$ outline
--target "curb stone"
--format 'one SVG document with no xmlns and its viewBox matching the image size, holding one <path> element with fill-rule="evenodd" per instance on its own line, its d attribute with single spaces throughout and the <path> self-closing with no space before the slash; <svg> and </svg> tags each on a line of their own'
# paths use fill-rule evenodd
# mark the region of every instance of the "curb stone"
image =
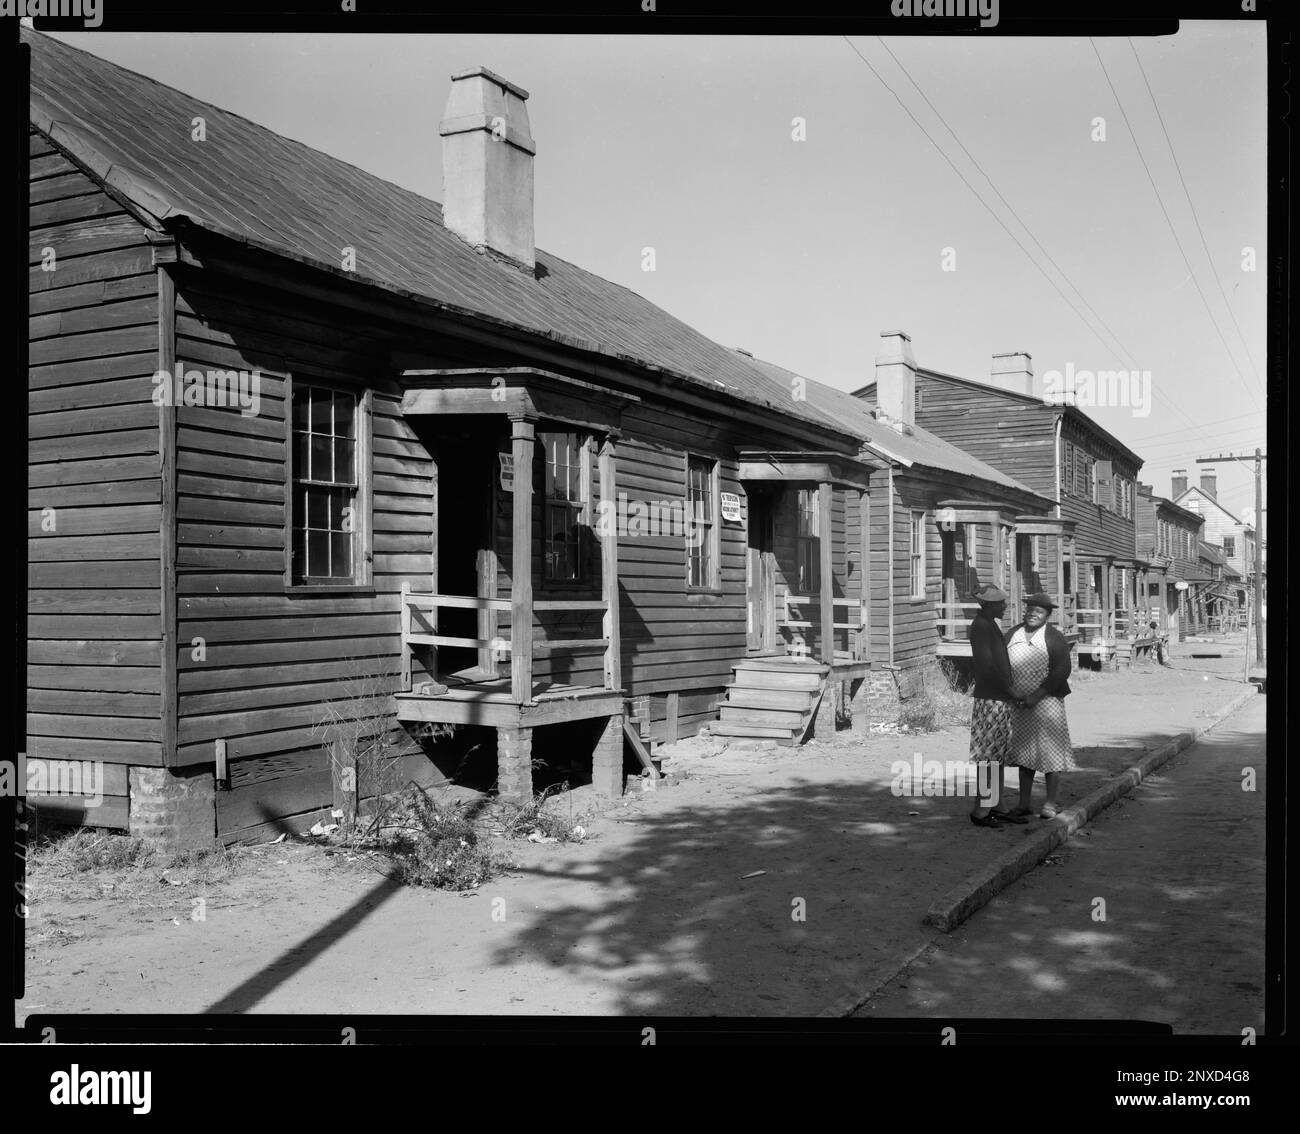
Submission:
<svg viewBox="0 0 1300 1134">
<path fill-rule="evenodd" d="M 846 1017 L 859 1008 L 931 946 L 971 916 L 990 899 L 1033 868 L 1095 816 L 1142 783 L 1144 779 L 1260 694 L 1256 687 L 1237 695 L 1203 727 L 1183 731 L 1077 802 L 1026 839 L 976 871 L 931 905 L 923 923 L 940 931 L 907 956 L 900 968 L 864 994 L 849 994 L 818 1014 L 822 1017 Z"/>
</svg>

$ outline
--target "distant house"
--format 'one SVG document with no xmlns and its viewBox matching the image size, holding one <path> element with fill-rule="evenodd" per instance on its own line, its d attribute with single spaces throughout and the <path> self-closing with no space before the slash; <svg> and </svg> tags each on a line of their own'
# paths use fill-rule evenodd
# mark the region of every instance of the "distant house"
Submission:
<svg viewBox="0 0 1300 1134">
<path fill-rule="evenodd" d="M 1064 561 L 1060 549 L 1072 525 L 1051 516 L 1052 500 L 923 427 L 917 420 L 916 369 L 909 336 L 901 331 L 883 331 L 874 368 L 884 396 L 874 410 L 860 399 L 759 360 L 754 361 L 786 388 L 801 390 L 813 406 L 862 440 L 862 459 L 872 462 L 866 505 L 871 606 L 867 614 L 872 672 L 864 694 L 872 711 L 878 703 L 910 694 L 940 657 L 970 658 L 967 628 L 977 605 L 974 592 L 985 582 L 1000 586 L 1010 595 L 1010 617 L 1018 616 L 1024 595 L 1040 589 L 1056 591 L 1059 581 L 1052 572 Z M 1011 549 L 1032 540 L 1041 553 L 1012 559 Z"/>
<path fill-rule="evenodd" d="M 989 380 L 977 381 L 920 367 L 916 369 L 917 423 L 1056 503 L 1054 515 L 1068 525 L 1068 537 L 1055 541 L 1024 533 L 1016 539 L 1013 561 L 1021 574 L 1037 574 L 1051 593 L 1058 566 L 1053 557 L 1058 543 L 1067 559 L 1060 567 L 1062 581 L 1057 618 L 1067 633 L 1077 634 L 1079 652 L 1102 658 L 1113 655 L 1120 639 L 1141 637 L 1140 608 L 1144 606 L 1146 563 L 1136 553 L 1136 485 L 1142 459 L 1075 405 L 1049 403 L 1034 393 L 1032 363 L 1028 353 L 995 354 Z M 869 382 L 854 394 L 876 403 L 878 383 Z"/>
<path fill-rule="evenodd" d="M 1242 577 L 1232 565 L 1223 549 L 1203 540 L 1198 542 L 1198 570 L 1192 590 L 1191 607 L 1195 630 L 1199 632 L 1216 628 L 1224 617 L 1240 611 L 1246 602 Z"/>
<path fill-rule="evenodd" d="M 1228 563 L 1241 579 L 1251 580 L 1255 572 L 1255 525 L 1227 509 L 1217 497 L 1217 474 L 1213 468 L 1207 467 L 1202 471 L 1199 485 L 1189 485 L 1185 470 L 1174 470 L 1171 495 L 1174 503 L 1203 517 L 1205 526 L 1201 537 L 1210 545 L 1220 548 Z"/>
<path fill-rule="evenodd" d="M 1156 494 L 1151 485 L 1139 484 L 1137 495 L 1137 555 L 1149 564 L 1147 576 L 1147 599 L 1153 611 L 1161 614 L 1162 630 L 1181 640 L 1193 626 L 1192 589 L 1200 579 L 1199 546 L 1204 517 Z"/>
</svg>

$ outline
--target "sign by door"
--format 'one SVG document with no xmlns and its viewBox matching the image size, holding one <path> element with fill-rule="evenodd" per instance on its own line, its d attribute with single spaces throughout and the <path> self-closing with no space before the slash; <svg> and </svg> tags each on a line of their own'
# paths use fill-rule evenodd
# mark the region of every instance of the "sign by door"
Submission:
<svg viewBox="0 0 1300 1134">
<path fill-rule="evenodd" d="M 500 489 L 505 492 L 513 492 L 514 466 L 513 454 L 505 453 L 498 453 L 500 464 Z"/>
<path fill-rule="evenodd" d="M 720 495 L 720 507 L 722 519 L 726 521 L 738 522 L 742 519 L 739 494 L 723 492 Z"/>
</svg>

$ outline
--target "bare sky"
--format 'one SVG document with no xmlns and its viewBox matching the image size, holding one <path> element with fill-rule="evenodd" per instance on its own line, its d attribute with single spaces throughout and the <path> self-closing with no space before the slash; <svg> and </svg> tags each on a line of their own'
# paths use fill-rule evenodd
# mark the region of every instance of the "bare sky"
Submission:
<svg viewBox="0 0 1300 1134">
<path fill-rule="evenodd" d="M 1140 477 L 1168 495 L 1171 469 L 1186 466 L 1195 481 L 1197 456 L 1250 451 L 1265 443 L 1266 177 L 1266 55 L 1263 23 L 1184 23 L 1176 37 L 1133 41 L 1181 167 L 1211 258 L 1204 248 L 1133 50 L 1125 38 L 1095 41 L 1133 129 L 1131 133 L 1088 39 L 854 38 L 855 45 L 1075 306 L 1071 309 L 843 38 L 64 34 L 58 37 L 441 201 L 439 134 L 451 73 L 480 63 L 528 89 L 536 158 L 537 245 L 642 294 L 718 341 L 846 389 L 870 380 L 880 330 L 906 329 L 920 364 L 977 379 L 986 377 L 994 351 L 1028 350 L 1036 371 L 1149 369 L 1154 396 L 1149 417 L 1119 407 L 1089 412 L 1147 460 Z M 1219 465 L 1220 497 L 1234 511 L 1253 506 L 1253 482 L 1246 465 Z M 1189 273 L 1141 164 L 1139 145 L 1193 271 Z M 943 125 L 947 123 L 1032 233 L 1030 238 Z M 642 272 L 642 248 L 656 249 L 656 271 Z M 1259 271 L 1241 270 L 1245 247 L 1255 248 Z M 956 271 L 940 269 L 945 247 L 955 250 Z M 806 121 L 806 142 L 792 140 L 794 118 Z M 1106 121 L 1106 141 L 1091 140 L 1097 116 Z M 1036 237 L 1082 297 L 1050 265 Z"/>
</svg>

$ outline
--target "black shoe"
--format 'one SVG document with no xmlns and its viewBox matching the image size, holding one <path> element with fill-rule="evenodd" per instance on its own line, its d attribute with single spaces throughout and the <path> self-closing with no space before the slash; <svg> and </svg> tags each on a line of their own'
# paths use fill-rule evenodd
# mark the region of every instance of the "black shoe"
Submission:
<svg viewBox="0 0 1300 1134">
<path fill-rule="evenodd" d="M 972 812 L 969 816 L 973 824 L 983 827 L 999 828 L 1003 825 L 995 815 L 991 812 L 987 814 L 982 818 L 978 817 Z"/>
<path fill-rule="evenodd" d="M 1025 816 L 1009 811 L 998 809 L 994 809 L 989 814 L 1001 822 L 1022 825 L 1027 824 L 1028 820 Z"/>
</svg>

